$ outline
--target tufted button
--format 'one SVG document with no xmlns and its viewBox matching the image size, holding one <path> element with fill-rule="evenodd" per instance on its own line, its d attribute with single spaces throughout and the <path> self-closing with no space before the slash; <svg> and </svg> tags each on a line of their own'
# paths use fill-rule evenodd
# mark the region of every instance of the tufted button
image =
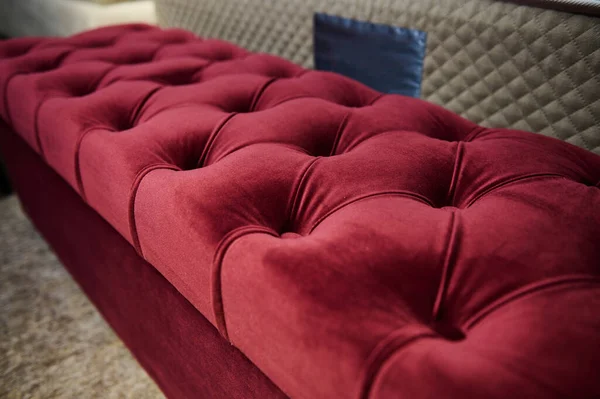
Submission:
<svg viewBox="0 0 600 399">
<path fill-rule="evenodd" d="M 459 210 L 460 209 L 453 205 L 444 205 L 442 206 L 437 206 L 439 209 L 451 212 Z"/>
<path fill-rule="evenodd" d="M 91 87 L 84 87 L 80 88 L 77 90 L 73 90 L 69 93 L 71 97 L 83 97 L 92 93 L 95 91 L 95 87 L 89 86 Z"/>
<path fill-rule="evenodd" d="M 148 63 L 153 61 L 153 56 L 152 54 L 145 57 L 135 58 L 130 59 L 124 62 L 120 63 L 120 65 L 134 65 Z"/>
<path fill-rule="evenodd" d="M 233 54 L 230 52 L 225 51 L 221 51 L 221 52 L 218 51 L 210 55 L 210 60 L 213 61 L 225 61 L 230 60 L 234 58 Z"/>
<path fill-rule="evenodd" d="M 134 115 L 130 119 L 124 118 L 120 118 L 117 123 L 114 124 L 114 125 L 107 129 L 108 130 L 115 132 L 123 132 L 132 129 L 137 126 L 137 119 Z"/>
<path fill-rule="evenodd" d="M 195 76 L 182 76 L 180 77 L 174 77 L 167 80 L 163 80 L 157 79 L 157 83 L 160 83 L 166 86 L 181 86 L 190 85 L 194 84 L 199 83 L 199 79 L 195 78 Z"/>
<path fill-rule="evenodd" d="M 303 237 L 299 234 L 295 232 L 285 232 L 279 235 L 282 237 L 280 238 L 285 239 L 295 239 Z"/>
<path fill-rule="evenodd" d="M 27 54 L 38 42 L 37 41 L 33 41 L 29 43 L 24 43 L 18 46 L 19 42 L 12 45 L 6 46 L 0 50 L 0 58 L 14 58 L 22 56 Z"/>
<path fill-rule="evenodd" d="M 224 112 L 235 114 L 245 114 L 255 112 L 255 111 L 251 109 L 251 104 L 247 100 L 243 99 L 239 99 L 238 101 L 231 102 L 221 107 Z"/>
<path fill-rule="evenodd" d="M 37 65 L 34 69 L 27 72 L 28 74 L 32 74 L 48 72 L 54 70 L 59 67 L 63 59 L 66 54 L 62 57 L 58 58 L 54 60 L 49 60 L 48 62 L 44 62 Z"/>
<path fill-rule="evenodd" d="M 165 77 L 158 77 L 152 80 L 156 82 L 165 86 L 182 86 L 196 84 L 202 82 L 201 73 L 201 68 L 199 71 L 181 70 L 174 74 L 170 74 Z"/>
<path fill-rule="evenodd" d="M 115 45 L 116 41 L 114 38 L 109 40 L 105 40 L 105 39 L 100 38 L 95 41 L 85 42 L 80 45 L 80 48 L 92 49 L 96 49 L 108 47 Z"/>
<path fill-rule="evenodd" d="M 88 95 L 97 91 L 97 84 L 87 83 L 89 84 L 75 86 L 75 85 L 72 86 L 68 88 L 69 92 L 68 91 L 69 96 L 74 97 L 82 97 Z"/>
<path fill-rule="evenodd" d="M 466 337 L 465 333 L 459 328 L 449 323 L 442 320 L 443 321 L 435 321 L 432 325 L 432 329 L 438 334 L 450 341 L 463 341 Z"/>
<path fill-rule="evenodd" d="M 586 186 L 591 187 L 598 187 L 600 186 L 600 182 L 596 183 L 595 183 L 589 179 L 585 178 L 582 178 L 580 181 L 580 183 Z"/>
<path fill-rule="evenodd" d="M 307 150 L 303 148 L 299 148 L 299 150 L 304 152 L 308 155 L 315 158 L 328 158 L 338 156 L 344 154 L 342 153 L 333 153 L 333 148 L 331 147 L 318 147 L 312 150 L 312 152 L 308 152 Z"/>
</svg>

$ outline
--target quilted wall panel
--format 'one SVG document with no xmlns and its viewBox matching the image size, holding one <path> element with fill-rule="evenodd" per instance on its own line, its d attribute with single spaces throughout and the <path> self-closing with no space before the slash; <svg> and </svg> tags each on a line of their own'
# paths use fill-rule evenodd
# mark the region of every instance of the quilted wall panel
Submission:
<svg viewBox="0 0 600 399">
<path fill-rule="evenodd" d="M 314 11 L 426 31 L 428 35 L 422 90 L 422 98 L 442 105 L 479 124 L 492 127 L 508 127 L 531 131 L 558 138 L 600 154 L 600 18 L 490 0 L 450 0 L 442 2 L 434 0 L 334 0 L 281 0 L 277 1 L 249 0 L 157 0 L 158 21 L 163 25 L 183 27 L 204 36 L 217 37 L 235 42 L 251 50 L 277 54 L 306 67 L 312 67 L 313 59 L 312 25 Z"/>
</svg>

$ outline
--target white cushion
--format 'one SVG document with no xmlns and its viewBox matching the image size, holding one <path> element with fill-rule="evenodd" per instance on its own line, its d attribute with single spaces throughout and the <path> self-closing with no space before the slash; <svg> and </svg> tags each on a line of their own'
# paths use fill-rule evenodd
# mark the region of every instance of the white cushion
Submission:
<svg viewBox="0 0 600 399">
<path fill-rule="evenodd" d="M 152 0 L 123 1 L 103 0 L 3 0 L 4 4 L 0 13 L 0 29 L 1 33 L 10 37 L 27 36 L 66 36 L 100 26 L 135 22 L 156 23 L 156 17 L 154 4 Z"/>
</svg>

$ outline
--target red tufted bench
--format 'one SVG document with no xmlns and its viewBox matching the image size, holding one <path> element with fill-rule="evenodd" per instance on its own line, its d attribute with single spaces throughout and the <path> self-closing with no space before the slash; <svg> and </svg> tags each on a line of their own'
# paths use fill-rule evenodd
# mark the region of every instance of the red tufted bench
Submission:
<svg viewBox="0 0 600 399">
<path fill-rule="evenodd" d="M 199 39 L 184 31 L 133 25 L 95 30 L 66 39 L 18 39 L 0 43 L 0 115 L 5 122 L 0 133 L 3 154 L 26 211 L 91 298 L 169 397 L 427 398 L 600 398 L 600 157 L 557 140 L 518 131 L 483 128 L 430 103 L 395 95 L 383 95 L 340 75 L 306 70 L 277 57 L 252 53 L 222 41 Z"/>
</svg>

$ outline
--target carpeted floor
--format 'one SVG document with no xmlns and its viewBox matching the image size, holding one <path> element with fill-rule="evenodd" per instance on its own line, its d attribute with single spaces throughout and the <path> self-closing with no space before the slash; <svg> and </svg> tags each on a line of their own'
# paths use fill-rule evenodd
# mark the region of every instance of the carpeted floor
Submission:
<svg viewBox="0 0 600 399">
<path fill-rule="evenodd" d="M 163 398 L 162 394 L 112 331 L 22 213 L 17 200 L 14 196 L 0 198 L 0 398 Z"/>
</svg>

